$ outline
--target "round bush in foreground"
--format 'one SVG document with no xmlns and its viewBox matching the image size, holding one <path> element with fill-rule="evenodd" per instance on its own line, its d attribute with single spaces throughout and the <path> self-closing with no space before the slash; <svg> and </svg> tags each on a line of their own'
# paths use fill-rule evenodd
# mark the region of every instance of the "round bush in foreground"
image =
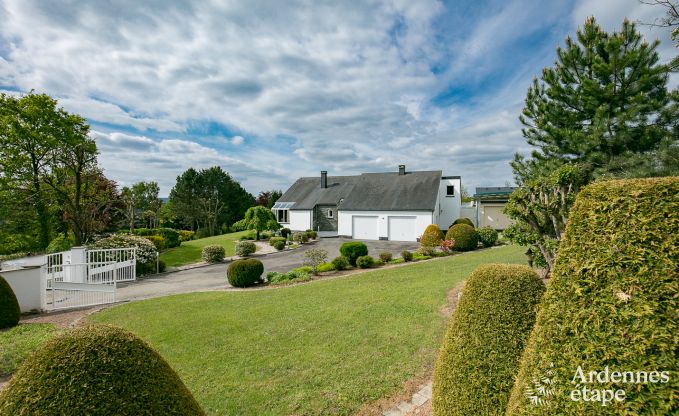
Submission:
<svg viewBox="0 0 679 416">
<path fill-rule="evenodd" d="M 478 234 L 472 225 L 470 226 L 466 224 L 458 224 L 452 226 L 448 231 L 446 235 L 446 240 L 450 240 L 454 241 L 454 250 L 467 251 L 475 250 L 478 246 Z"/>
<path fill-rule="evenodd" d="M 223 246 L 217 245 L 207 245 L 202 250 L 202 258 L 205 262 L 210 263 L 217 263 L 222 262 L 225 256 L 225 250 Z"/>
<path fill-rule="evenodd" d="M 349 261 L 346 257 L 342 256 L 337 256 L 339 257 L 334 258 L 331 263 L 332 263 L 334 269 L 339 271 L 347 269 L 350 265 Z"/>
<path fill-rule="evenodd" d="M 20 319 L 20 308 L 16 297 L 12 289 L 5 279 L 0 275 L 0 329 L 3 329 L 13 327 L 17 325 Z"/>
<path fill-rule="evenodd" d="M 203 411 L 176 373 L 160 355 L 145 342 L 128 331 L 110 326 L 91 326 L 71 330 L 47 342 L 24 362 L 0 396 L 0 415 L 73 415 L 94 414 L 103 416 L 118 415 L 204 415 Z"/>
<path fill-rule="evenodd" d="M 264 270 L 262 262 L 256 259 L 244 259 L 242 260 L 237 260 L 230 263 L 227 269 L 227 277 L 230 284 L 235 287 L 247 287 L 255 284 L 260 281 Z"/>
<path fill-rule="evenodd" d="M 444 236 L 444 235 L 438 226 L 434 224 L 430 224 L 425 230 L 420 239 L 420 247 L 435 247 L 439 246 Z"/>
<path fill-rule="evenodd" d="M 479 267 L 471 274 L 464 287 L 461 299 L 452 317 L 439 354 L 433 379 L 433 393 L 432 402 L 434 415 L 503 415 L 519 365 L 521 355 L 536 318 L 536 310 L 546 286 L 533 270 L 524 265 L 491 264 Z"/>
</svg>

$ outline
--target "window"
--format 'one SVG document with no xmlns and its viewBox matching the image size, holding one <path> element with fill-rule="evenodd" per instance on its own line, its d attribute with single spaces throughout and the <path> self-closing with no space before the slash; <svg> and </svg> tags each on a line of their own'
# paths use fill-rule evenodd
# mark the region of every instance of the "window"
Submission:
<svg viewBox="0 0 679 416">
<path fill-rule="evenodd" d="M 327 213 L 327 218 L 333 218 L 333 210 L 331 209 L 329 209 Z"/>
<path fill-rule="evenodd" d="M 455 187 L 452 185 L 448 185 L 447 187 L 447 191 L 446 196 L 454 196 L 455 194 Z"/>
<path fill-rule="evenodd" d="M 290 221 L 288 220 L 289 214 L 289 210 L 285 209 L 277 209 L 279 210 L 275 210 L 276 214 L 276 218 L 279 223 L 287 223 Z"/>
</svg>

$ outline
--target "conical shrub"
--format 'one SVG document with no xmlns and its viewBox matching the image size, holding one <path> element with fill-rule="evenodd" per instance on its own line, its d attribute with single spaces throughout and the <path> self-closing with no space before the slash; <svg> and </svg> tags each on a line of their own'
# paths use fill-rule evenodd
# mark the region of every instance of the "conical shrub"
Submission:
<svg viewBox="0 0 679 416">
<path fill-rule="evenodd" d="M 20 308 L 16 297 L 12 289 L 5 279 L 0 275 L 0 329 L 10 328 L 18 324 L 20 317 Z"/>
</svg>

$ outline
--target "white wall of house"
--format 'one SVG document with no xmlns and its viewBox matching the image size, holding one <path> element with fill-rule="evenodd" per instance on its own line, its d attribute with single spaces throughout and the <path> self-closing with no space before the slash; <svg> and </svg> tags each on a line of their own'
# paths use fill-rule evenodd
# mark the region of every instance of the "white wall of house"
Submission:
<svg viewBox="0 0 679 416">
<path fill-rule="evenodd" d="M 46 295 L 46 289 L 45 280 L 41 274 L 41 269 L 37 267 L 6 271 L 2 271 L 2 275 L 14 292 L 17 298 L 21 312 L 39 311 L 44 309 L 44 299 Z"/>
<path fill-rule="evenodd" d="M 289 210 L 289 228 L 293 231 L 304 231 L 312 228 L 312 210 Z"/>
<path fill-rule="evenodd" d="M 364 239 L 390 239 L 396 241 L 414 241 L 421 236 L 428 225 L 432 223 L 434 217 L 434 213 L 427 211 L 344 211 L 340 210 L 338 213 L 338 235 Z"/>
<path fill-rule="evenodd" d="M 472 205 L 466 205 L 461 207 L 460 213 L 460 217 L 470 218 L 477 228 L 478 226 L 477 211 L 477 207 Z"/>
<path fill-rule="evenodd" d="M 440 183 L 438 197 L 438 201 L 437 205 L 438 209 L 438 215 L 435 215 L 434 221 L 442 230 L 446 230 L 454 221 L 460 217 L 461 203 L 461 178 L 451 178 L 449 179 L 442 179 Z M 454 186 L 454 194 L 451 196 L 448 195 L 448 186 Z"/>
</svg>

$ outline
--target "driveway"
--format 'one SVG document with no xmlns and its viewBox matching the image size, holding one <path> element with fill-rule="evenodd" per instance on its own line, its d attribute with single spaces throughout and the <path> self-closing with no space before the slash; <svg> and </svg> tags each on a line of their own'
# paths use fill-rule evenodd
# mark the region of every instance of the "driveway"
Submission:
<svg viewBox="0 0 679 416">
<path fill-rule="evenodd" d="M 230 286 L 226 278 L 226 272 L 227 264 L 223 263 L 159 275 L 155 277 L 143 278 L 136 282 L 125 284 L 119 284 L 116 296 L 117 301 L 136 300 L 174 294 L 223 289 Z M 340 255 L 339 248 L 342 243 L 355 240 L 340 238 L 324 238 L 294 250 L 278 252 L 259 257 L 265 268 L 264 275 L 270 271 L 285 272 L 303 265 L 303 252 L 312 248 L 326 249 L 329 260 Z M 396 258 L 404 250 L 412 251 L 418 248 L 418 242 L 372 241 L 363 241 L 368 247 L 370 255 L 377 258 L 381 252 L 390 251 Z"/>
</svg>

